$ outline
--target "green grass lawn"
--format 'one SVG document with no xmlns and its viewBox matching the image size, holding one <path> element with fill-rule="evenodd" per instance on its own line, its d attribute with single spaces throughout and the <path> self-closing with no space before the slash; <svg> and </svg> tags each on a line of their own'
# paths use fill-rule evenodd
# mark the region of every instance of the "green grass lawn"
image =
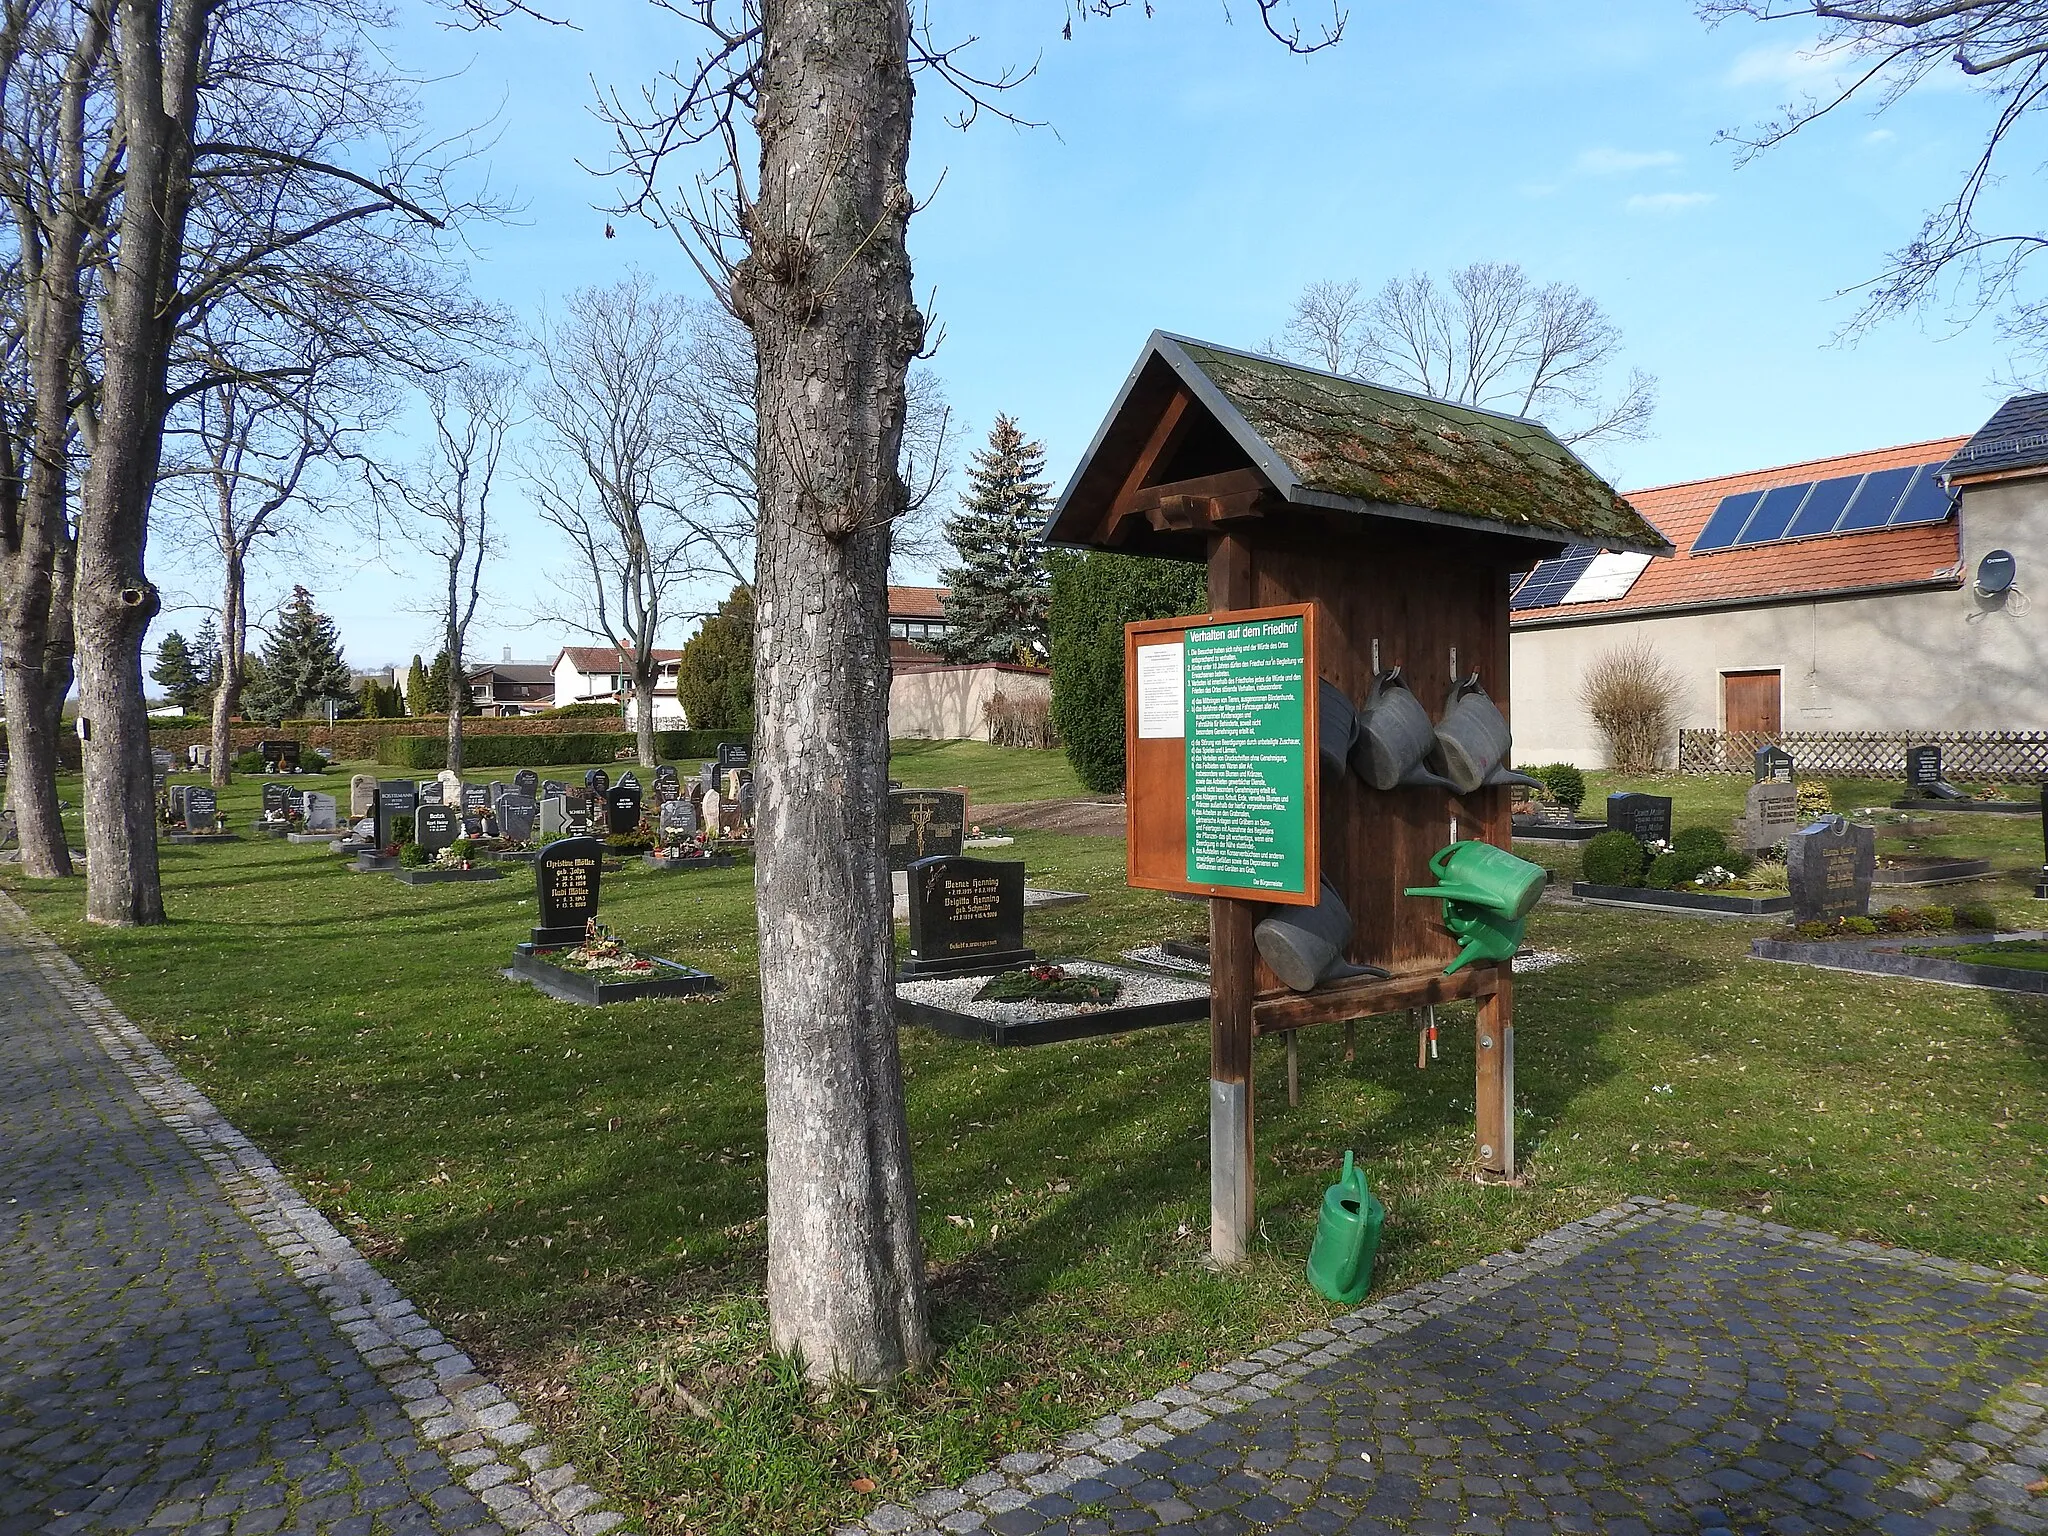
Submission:
<svg viewBox="0 0 2048 1536">
<path fill-rule="evenodd" d="M 971 741 L 930 741 L 899 739 L 891 743 L 890 774 L 907 786 L 925 788 L 965 786 L 969 796 L 970 818 L 979 806 L 1082 796 L 1088 793 L 1073 772 L 1063 752 L 1008 749 Z"/>
<path fill-rule="evenodd" d="M 1517 984 L 1520 1187 L 1479 1186 L 1471 1178 L 1471 1010 L 1447 1009 L 1441 1062 L 1418 1072 L 1413 1038 L 1396 1020 L 1361 1028 L 1354 1063 L 1328 1028 L 1302 1038 L 1303 1103 L 1287 1106 L 1279 1042 L 1259 1046 L 1259 1226 L 1255 1257 L 1228 1276 L 1206 1271 L 1208 1033 L 1200 1025 L 1006 1053 L 910 1031 L 903 1042 L 909 1106 L 942 1358 L 929 1375 L 896 1388 L 815 1402 L 765 1354 L 762 1070 L 750 870 L 606 876 L 603 918 L 631 942 L 723 976 L 722 998 L 586 1010 L 550 1001 L 497 975 L 534 916 L 531 880 L 418 888 L 348 872 L 321 848 L 249 841 L 162 850 L 169 925 L 111 933 L 82 924 L 80 883 L 1 882 L 374 1260 L 523 1400 L 594 1481 L 658 1532 L 812 1531 L 1047 1441 L 1110 1406 L 1331 1314 L 1301 1279 L 1319 1193 L 1354 1148 L 1389 1209 L 1378 1289 L 1404 1288 L 1636 1192 L 1661 1195 L 1994 1264 L 2048 1266 L 2048 1001 L 1750 962 L 1755 924 L 1542 906 L 1529 936 L 1573 960 Z M 1200 927 L 1200 909 L 1125 887 L 1120 840 L 1022 832 L 1011 849 L 1036 882 L 1090 893 L 1089 902 L 1032 915 L 1026 936 L 1042 955 L 1102 955 Z M 910 784 L 965 783 L 991 804 L 1061 793 L 1058 756 L 900 743 L 894 772 Z M 2021 874 L 2039 861 L 2038 822 L 2019 819 L 1953 832 Z M 1671 780 L 1685 821 L 1733 815 L 1741 783 Z M 1993 896 L 2011 927 L 2037 922 L 2025 888 L 2009 879 L 1961 888 Z M 255 815 L 257 780 L 223 797 L 231 826 Z"/>
</svg>

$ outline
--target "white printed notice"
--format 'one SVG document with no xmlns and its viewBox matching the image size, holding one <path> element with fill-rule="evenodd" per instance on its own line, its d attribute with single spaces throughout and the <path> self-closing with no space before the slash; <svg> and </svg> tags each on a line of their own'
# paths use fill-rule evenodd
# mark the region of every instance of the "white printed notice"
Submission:
<svg viewBox="0 0 2048 1536">
<path fill-rule="evenodd" d="M 1180 739 L 1185 737 L 1184 643 L 1139 645 L 1136 652 L 1138 737 L 1142 739 Z"/>
</svg>

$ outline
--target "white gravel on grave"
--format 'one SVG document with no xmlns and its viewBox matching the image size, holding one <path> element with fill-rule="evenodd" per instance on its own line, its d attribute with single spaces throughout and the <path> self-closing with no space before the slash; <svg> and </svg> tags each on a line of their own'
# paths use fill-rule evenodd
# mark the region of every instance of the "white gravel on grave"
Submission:
<svg viewBox="0 0 2048 1536">
<path fill-rule="evenodd" d="M 990 979 L 987 975 L 903 981 L 897 984 L 897 994 L 905 1000 L 1000 1024 L 1025 1024 L 1102 1012 L 1106 1005 L 979 1001 L 974 996 Z M 1070 974 L 1098 976 L 1122 983 L 1120 995 L 1108 1008 L 1121 1009 L 1208 996 L 1206 983 L 1178 980 L 1094 961 L 1059 961 L 1061 968 Z"/>
</svg>

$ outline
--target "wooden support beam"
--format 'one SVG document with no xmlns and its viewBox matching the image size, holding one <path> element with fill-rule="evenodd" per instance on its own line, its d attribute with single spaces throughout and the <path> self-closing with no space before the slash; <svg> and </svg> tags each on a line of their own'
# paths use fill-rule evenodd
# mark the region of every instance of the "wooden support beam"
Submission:
<svg viewBox="0 0 2048 1536">
<path fill-rule="evenodd" d="M 1254 1029 L 1261 1036 L 1315 1025 L 1345 1021 L 1455 1001 L 1490 998 L 1506 983 L 1506 969 L 1501 966 L 1483 964 L 1448 976 L 1436 970 L 1388 979 L 1362 978 L 1326 985 L 1308 993 L 1281 992 L 1261 994 L 1253 1002 Z"/>
<path fill-rule="evenodd" d="M 1298 1033 L 1290 1032 L 1285 1036 L 1288 1097 L 1290 1107 L 1300 1107 Z"/>
<path fill-rule="evenodd" d="M 1476 1142 L 1479 1165 L 1484 1170 L 1510 1179 L 1515 1173 L 1514 1121 L 1514 1053 L 1512 979 L 1501 966 L 1492 968 L 1501 972 L 1497 987 L 1480 1001 L 1476 1027 Z"/>
</svg>

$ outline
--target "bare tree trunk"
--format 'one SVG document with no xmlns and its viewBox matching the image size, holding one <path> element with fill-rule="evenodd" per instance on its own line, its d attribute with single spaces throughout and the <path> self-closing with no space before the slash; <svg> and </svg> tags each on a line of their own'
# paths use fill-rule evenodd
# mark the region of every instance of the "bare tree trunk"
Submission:
<svg viewBox="0 0 2048 1536">
<path fill-rule="evenodd" d="M 447 739 L 446 768 L 459 774 L 463 766 L 463 712 L 469 698 L 466 671 L 462 658 L 462 631 L 451 623 L 445 631 L 445 644 L 450 659 L 447 719 Z M 454 585 L 454 575 L 451 567 L 451 592 Z"/>
<path fill-rule="evenodd" d="M 758 340 L 759 516 L 757 559 L 757 878 L 768 1117 L 768 1295 L 774 1346 L 801 1356 L 812 1378 L 880 1382 L 929 1361 L 932 1352 L 891 985 L 893 933 L 885 840 L 888 521 L 904 501 L 897 469 L 908 363 L 922 342 L 923 322 L 912 301 L 905 234 L 912 203 L 905 180 L 912 113 L 905 0 L 765 0 L 758 114 L 761 195 L 749 214 L 752 250 L 738 272 L 736 297 Z"/>
<path fill-rule="evenodd" d="M 643 669 L 648 675 L 635 677 L 636 704 L 635 727 L 637 754 L 640 767 L 650 770 L 657 766 L 653 724 L 653 693 L 658 668 L 652 666 Z"/>
<path fill-rule="evenodd" d="M 217 789 L 230 784 L 233 755 L 232 723 L 240 705 L 243 673 L 242 662 L 246 638 L 246 569 L 233 544 L 231 529 L 222 592 L 221 654 L 217 659 L 217 682 L 211 712 L 210 740 L 211 744 L 210 781 Z"/>
</svg>

